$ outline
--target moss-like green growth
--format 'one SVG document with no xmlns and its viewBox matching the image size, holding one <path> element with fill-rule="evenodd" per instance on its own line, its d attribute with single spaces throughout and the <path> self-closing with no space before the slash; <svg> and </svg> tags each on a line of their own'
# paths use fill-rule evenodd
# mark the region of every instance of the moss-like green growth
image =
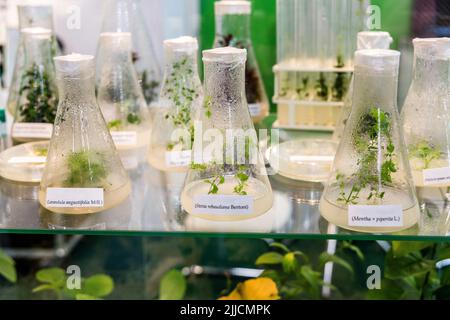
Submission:
<svg viewBox="0 0 450 320">
<path fill-rule="evenodd" d="M 64 186 L 74 188 L 79 187 L 83 188 L 96 187 L 103 187 L 103 182 L 107 175 L 107 170 L 105 164 L 105 159 L 104 155 L 98 152 L 88 151 L 81 151 L 70 154 L 67 160 L 67 165 L 69 173 Z"/>
</svg>

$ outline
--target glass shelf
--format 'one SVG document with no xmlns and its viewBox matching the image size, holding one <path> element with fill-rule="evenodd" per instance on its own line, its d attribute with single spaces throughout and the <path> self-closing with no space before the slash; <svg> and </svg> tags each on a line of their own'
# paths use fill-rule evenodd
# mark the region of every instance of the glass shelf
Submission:
<svg viewBox="0 0 450 320">
<path fill-rule="evenodd" d="M 145 164 L 128 172 L 133 182 L 133 191 L 129 198 L 119 206 L 112 209 L 94 214 L 80 215 L 68 215 L 51 213 L 38 204 L 38 185 L 18 183 L 0 179 L 0 233 L 25 234 L 74 234 L 97 235 L 113 235 L 191 237 L 265 238 L 306 239 L 392 240 L 417 240 L 446 241 L 450 240 L 445 234 L 424 234 L 418 226 L 397 234 L 366 234 L 347 231 L 330 224 L 319 215 L 318 206 L 323 188 L 321 184 L 294 181 L 277 175 L 270 177 L 274 195 L 274 205 L 270 211 L 258 218 L 235 222 L 219 222 L 193 218 L 181 211 L 179 198 L 184 179 L 184 174 L 165 174 Z"/>
</svg>

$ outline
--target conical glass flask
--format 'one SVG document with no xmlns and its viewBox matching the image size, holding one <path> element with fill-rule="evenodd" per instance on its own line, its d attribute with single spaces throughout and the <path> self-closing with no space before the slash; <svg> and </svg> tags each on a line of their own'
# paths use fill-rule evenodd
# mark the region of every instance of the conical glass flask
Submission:
<svg viewBox="0 0 450 320">
<path fill-rule="evenodd" d="M 157 100 L 158 95 L 161 82 L 162 74 L 160 64 L 157 59 L 150 37 L 148 33 L 141 9 L 140 0 L 108 0 L 105 12 L 103 18 L 102 32 L 130 32 L 132 37 L 132 59 L 136 69 L 146 102 L 149 104 Z M 102 51 L 98 49 L 97 54 L 99 63 L 96 68 L 102 68 L 101 64 L 104 60 Z"/>
<path fill-rule="evenodd" d="M 203 58 L 205 74 L 205 96 L 203 110 L 196 116 L 193 155 L 193 162 L 187 176 L 181 198 L 182 207 L 188 213 L 197 217 L 213 220 L 238 220 L 251 218 L 265 213 L 272 207 L 273 197 L 264 162 L 258 148 L 258 139 L 247 106 L 245 95 L 245 72 L 246 50 L 228 47 L 203 51 Z"/>
<path fill-rule="evenodd" d="M 413 40 L 415 56 L 413 79 L 401 113 L 401 119 L 406 141 L 413 178 L 421 206 L 425 213 L 422 217 L 422 229 L 424 233 L 445 234 L 448 229 L 448 221 L 449 207 L 447 195 L 450 191 L 450 131 L 449 127 L 450 119 L 449 65 L 450 49 L 450 38 L 429 38 L 427 39 L 417 39 Z"/>
<path fill-rule="evenodd" d="M 51 211 L 68 214 L 86 214 L 106 210 L 119 204 L 127 198 L 131 190 L 130 182 L 116 150 L 112 139 L 95 97 L 94 57 L 76 54 L 55 58 L 56 71 L 60 97 L 53 135 L 50 144 L 46 164 L 40 186 L 39 195 L 39 200 L 42 206 Z"/>
<path fill-rule="evenodd" d="M 193 116 L 201 107 L 203 97 L 202 86 L 198 74 L 198 67 L 197 58 L 198 44 L 196 39 L 191 37 L 182 37 L 164 41 L 166 66 L 163 84 L 158 102 L 152 108 L 152 129 L 149 159 L 150 164 L 157 169 L 165 171 L 186 172 L 191 162 L 191 154 L 193 135 Z"/>
<path fill-rule="evenodd" d="M 101 109 L 116 146 L 122 158 L 127 157 L 134 157 L 136 162 L 141 154 L 142 160 L 146 160 L 150 136 L 150 115 L 132 62 L 131 43 L 131 33 L 101 33 L 100 38 L 99 50 L 105 52 L 102 68 L 98 70 L 97 81 L 99 85 L 97 97 L 99 105 Z"/>
<path fill-rule="evenodd" d="M 391 43 L 394 41 L 388 32 L 376 31 L 364 31 L 358 33 L 357 38 L 357 50 L 372 49 L 381 49 L 385 50 L 390 48 Z M 333 134 L 333 140 L 338 141 L 342 138 L 343 130 L 344 132 L 345 125 L 350 115 L 351 110 L 352 106 L 353 84 L 353 76 L 350 83 L 349 89 L 344 99 L 344 103 L 342 111 L 338 122 L 335 130 Z"/>
<path fill-rule="evenodd" d="M 251 10 L 251 2 L 247 1 L 226 1 L 224 0 L 215 2 L 216 33 L 213 48 L 230 46 L 247 50 L 247 59 L 245 73 L 245 84 L 246 96 L 250 113 L 254 122 L 259 122 L 269 114 L 269 103 L 252 43 L 251 38 L 250 26 Z"/>
<path fill-rule="evenodd" d="M 53 22 L 53 11 L 52 6 L 46 5 L 18 5 L 19 30 L 30 28 L 42 28 L 51 30 L 52 34 L 53 48 L 52 55 L 54 55 L 57 49 L 57 45 L 56 38 L 53 34 L 54 27 Z M 13 117 L 16 112 L 16 103 L 20 88 L 20 84 L 24 71 L 25 65 L 24 42 L 24 38 L 21 32 L 18 44 L 14 67 L 10 85 L 7 106 L 9 112 Z"/>
<path fill-rule="evenodd" d="M 406 229 L 418 223 L 420 213 L 414 189 L 402 131 L 400 127 L 397 103 L 398 72 L 400 52 L 391 50 L 360 50 L 355 53 L 355 64 L 353 102 L 353 107 L 335 158 L 331 175 L 320 202 L 320 214 L 330 222 L 344 228 L 366 232 L 392 232 Z"/>
<path fill-rule="evenodd" d="M 11 135 L 14 143 L 20 143 L 41 140 L 50 139 L 52 134 L 53 124 L 55 118 L 57 107 L 57 92 L 55 81 L 52 48 L 52 35 L 51 30 L 40 28 L 26 28 L 21 31 L 24 47 L 24 53 L 25 61 L 22 73 L 20 77 L 19 91 L 15 103 L 16 107 L 12 108 L 16 110 Z"/>
</svg>

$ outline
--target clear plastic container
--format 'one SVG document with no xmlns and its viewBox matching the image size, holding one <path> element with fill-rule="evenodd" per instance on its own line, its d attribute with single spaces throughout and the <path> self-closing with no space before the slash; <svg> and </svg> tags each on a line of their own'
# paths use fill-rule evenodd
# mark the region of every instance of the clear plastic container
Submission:
<svg viewBox="0 0 450 320">
<path fill-rule="evenodd" d="M 412 170 L 413 178 L 417 191 L 420 204 L 425 213 L 422 220 L 422 229 L 431 234 L 446 234 L 448 228 L 450 211 L 448 197 L 450 190 L 450 132 L 449 125 L 450 117 L 448 108 L 450 104 L 449 77 L 450 38 L 428 38 L 426 39 L 417 39 L 413 41 L 415 54 L 413 80 L 403 107 L 401 116 L 404 133 L 409 155 L 409 160 Z M 442 230 L 428 230 L 428 226 L 440 226 Z"/>
<path fill-rule="evenodd" d="M 118 205 L 128 198 L 131 190 L 130 181 L 117 153 L 112 139 L 95 97 L 94 57 L 76 54 L 55 58 L 60 100 L 53 134 L 50 144 L 46 165 L 39 189 L 39 200 L 42 206 L 53 212 L 68 214 L 85 214 L 103 211 Z"/>
<path fill-rule="evenodd" d="M 191 162 L 191 155 L 194 123 L 193 118 L 201 109 L 203 94 L 202 86 L 198 74 L 198 44 L 196 39 L 191 37 L 181 37 L 174 39 L 164 41 L 166 63 L 163 85 L 158 102 L 152 105 L 152 130 L 149 157 L 149 161 L 152 166 L 162 171 L 179 172 L 186 172 Z"/>
<path fill-rule="evenodd" d="M 162 78 L 162 71 L 161 65 L 157 58 L 150 36 L 147 31 L 146 25 L 141 7 L 140 0 L 108 0 L 103 18 L 102 32 L 127 32 L 131 33 L 132 39 L 132 60 L 136 69 L 146 102 L 149 104 L 157 100 Z M 97 56 L 101 64 L 97 64 L 97 68 L 102 69 L 101 62 L 105 60 L 102 51 L 98 49 Z"/>
<path fill-rule="evenodd" d="M 391 50 L 361 50 L 356 52 L 353 100 L 353 109 L 347 123 L 334 160 L 333 169 L 322 197 L 320 204 L 321 215 L 330 222 L 343 228 L 366 232 L 393 232 L 409 228 L 418 223 L 420 212 L 413 186 L 404 138 L 400 127 L 397 103 L 398 72 L 400 52 Z"/>
<path fill-rule="evenodd" d="M 42 28 L 51 30 L 52 34 L 52 48 L 53 46 L 52 57 L 53 57 L 57 51 L 57 45 L 56 38 L 53 34 L 54 27 L 53 22 L 53 11 L 52 6 L 46 5 L 18 5 L 19 30 L 30 28 Z M 16 102 L 20 89 L 20 85 L 21 79 L 26 63 L 24 49 L 24 38 L 21 32 L 17 50 L 11 82 L 9 91 L 8 102 L 7 104 L 9 113 L 14 116 L 16 113 Z"/>
<path fill-rule="evenodd" d="M 269 112 L 269 103 L 252 43 L 251 38 L 250 26 L 251 10 L 251 2 L 247 1 L 229 1 L 224 0 L 215 2 L 216 33 L 213 48 L 230 46 L 247 50 L 247 58 L 245 74 L 245 80 L 246 96 L 249 110 L 254 122 L 259 122 L 267 116 Z"/>
<path fill-rule="evenodd" d="M 28 183 L 40 183 L 42 175 L 45 166 L 49 143 L 48 141 L 40 141 L 38 142 L 34 142 L 22 144 L 8 149 L 0 153 L 0 176 L 9 180 Z"/>
<path fill-rule="evenodd" d="M 273 197 L 264 162 L 258 148 L 258 139 L 246 104 L 245 93 L 245 72 L 246 50 L 228 47 L 203 51 L 203 60 L 205 69 L 205 99 L 203 108 L 196 118 L 193 154 L 193 162 L 187 176 L 181 198 L 182 207 L 187 213 L 203 219 L 227 221 L 249 219 L 264 214 L 272 207 Z"/>
<path fill-rule="evenodd" d="M 275 126 L 280 128 L 306 130 L 332 131 L 336 128 L 343 105 L 343 101 L 347 93 L 353 66 L 353 54 L 356 48 L 356 35 L 365 28 L 364 22 L 369 1 L 339 0 L 319 0 L 315 1 L 301 0 L 277 0 L 277 64 L 274 68 L 275 78 L 275 92 L 274 101 L 278 106 L 278 118 Z"/>
<path fill-rule="evenodd" d="M 53 62 L 52 34 L 50 29 L 36 28 L 27 28 L 21 30 L 21 36 L 23 40 L 24 65 L 21 74 L 17 76 L 20 78 L 19 91 L 14 101 L 11 97 L 9 102 L 11 105 L 8 109 L 16 111 L 12 128 L 11 136 L 14 143 L 22 143 L 50 139 L 51 137 L 58 101 Z"/>
<path fill-rule="evenodd" d="M 125 163 L 130 162 L 140 163 L 147 160 L 148 148 L 150 141 L 151 119 L 141 88 L 139 84 L 137 75 L 132 62 L 131 43 L 131 33 L 102 33 L 100 36 L 99 50 L 105 53 L 103 57 L 102 68 L 98 70 L 97 78 L 98 88 L 97 99 L 102 112 L 118 151 Z"/>
</svg>

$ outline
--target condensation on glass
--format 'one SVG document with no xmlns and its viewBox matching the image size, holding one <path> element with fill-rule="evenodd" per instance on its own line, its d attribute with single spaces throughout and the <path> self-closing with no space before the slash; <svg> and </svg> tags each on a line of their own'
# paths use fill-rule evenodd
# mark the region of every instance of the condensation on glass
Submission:
<svg viewBox="0 0 450 320">
<path fill-rule="evenodd" d="M 129 195 L 131 190 L 130 181 L 118 155 L 109 131 L 95 97 L 95 76 L 94 57 L 76 54 L 55 58 L 56 72 L 60 99 L 52 137 L 49 148 L 46 165 L 39 189 L 39 200 L 42 206 L 53 212 L 69 214 L 86 214 L 105 210 L 116 206 L 125 200 Z"/>
<path fill-rule="evenodd" d="M 145 22 L 141 5 L 140 0 L 107 0 L 103 18 L 102 32 L 127 32 L 131 33 L 132 39 L 132 60 L 138 73 L 139 80 L 147 103 L 150 104 L 157 99 L 162 77 L 161 65 L 158 60 Z M 102 56 L 106 54 L 99 49 L 97 55 L 99 58 L 100 63 L 104 60 Z M 102 68 L 101 64 L 97 64 L 97 68 Z"/>
<path fill-rule="evenodd" d="M 398 72 L 400 52 L 392 50 L 360 50 L 355 53 L 355 67 L 353 99 L 353 109 L 348 120 L 334 160 L 333 169 L 320 203 L 320 214 L 330 222 L 344 228 L 365 232 L 393 232 L 410 228 L 418 223 L 420 214 L 413 184 L 397 107 Z"/>
<path fill-rule="evenodd" d="M 196 39 L 191 37 L 181 37 L 164 41 L 165 57 L 165 70 L 163 83 L 158 102 L 153 104 L 151 108 L 152 122 L 152 129 L 149 156 L 149 161 L 152 166 L 162 171 L 179 172 L 186 172 L 191 162 L 191 155 L 193 136 L 193 118 L 201 107 L 203 96 L 203 91 L 198 72 L 198 43 Z"/>
<path fill-rule="evenodd" d="M 193 216 L 210 220 L 242 220 L 262 215 L 272 207 L 273 197 L 264 162 L 258 148 L 258 140 L 248 108 L 245 96 L 245 74 L 246 50 L 228 47 L 203 51 L 203 57 L 205 76 L 205 95 L 203 108 L 196 118 L 192 165 L 187 176 L 181 198 L 181 203 L 184 210 Z"/>
<path fill-rule="evenodd" d="M 251 18 L 251 2 L 247 1 L 228 1 L 224 0 L 215 2 L 215 11 L 216 33 L 213 48 L 230 46 L 247 50 L 247 58 L 245 74 L 245 82 L 246 96 L 249 110 L 253 120 L 255 123 L 259 122 L 267 116 L 269 112 L 269 103 L 252 43 L 251 36 L 250 22 Z"/>
<path fill-rule="evenodd" d="M 112 33 L 101 33 L 100 38 L 99 51 L 106 53 L 101 57 L 104 59 L 101 64 L 101 68 L 97 70 L 97 98 L 104 117 L 113 139 L 125 166 L 130 169 L 147 160 L 148 147 L 150 142 L 150 133 L 151 125 L 150 112 L 146 104 L 139 82 L 138 77 L 132 62 L 132 55 L 131 34 L 124 32 L 116 32 Z"/>
</svg>

